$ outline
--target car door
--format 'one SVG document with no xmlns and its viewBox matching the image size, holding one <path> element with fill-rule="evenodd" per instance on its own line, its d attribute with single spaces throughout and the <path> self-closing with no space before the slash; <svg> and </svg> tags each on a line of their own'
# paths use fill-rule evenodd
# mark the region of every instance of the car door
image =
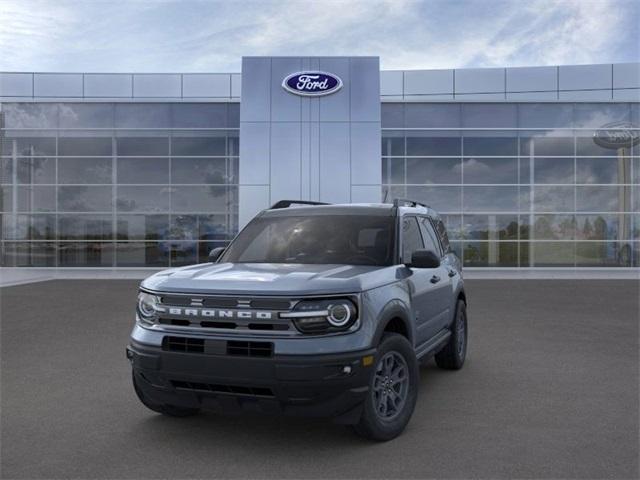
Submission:
<svg viewBox="0 0 640 480">
<path fill-rule="evenodd" d="M 439 287 L 433 277 L 437 275 L 437 269 L 410 267 L 410 274 L 407 279 L 411 299 L 413 316 L 416 324 L 416 346 L 420 345 L 432 338 L 438 331 L 436 323 L 440 309 L 438 305 Z M 424 244 L 417 216 L 403 216 L 401 232 L 402 257 L 401 261 L 406 264 L 410 263 L 412 254 L 415 250 L 424 249 Z"/>
<path fill-rule="evenodd" d="M 435 271 L 434 288 L 433 298 L 435 311 L 434 325 L 437 332 L 447 327 L 451 320 L 452 310 L 451 301 L 453 294 L 453 284 L 450 273 L 452 269 L 445 260 L 444 250 L 439 239 L 432 222 L 428 217 L 420 217 L 419 220 L 420 229 L 425 243 L 425 249 L 434 251 L 441 259 L 441 265 Z"/>
</svg>

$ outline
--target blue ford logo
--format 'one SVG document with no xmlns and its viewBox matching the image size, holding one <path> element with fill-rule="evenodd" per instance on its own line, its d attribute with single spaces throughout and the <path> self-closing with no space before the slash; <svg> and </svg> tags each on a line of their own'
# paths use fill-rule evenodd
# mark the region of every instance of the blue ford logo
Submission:
<svg viewBox="0 0 640 480">
<path fill-rule="evenodd" d="M 284 79 L 282 84 L 283 88 L 293 94 L 305 96 L 319 96 L 331 94 L 339 90 L 342 86 L 342 80 L 337 76 L 330 73 L 318 71 L 307 71 L 303 72 L 297 72 L 290 75 Z"/>
</svg>

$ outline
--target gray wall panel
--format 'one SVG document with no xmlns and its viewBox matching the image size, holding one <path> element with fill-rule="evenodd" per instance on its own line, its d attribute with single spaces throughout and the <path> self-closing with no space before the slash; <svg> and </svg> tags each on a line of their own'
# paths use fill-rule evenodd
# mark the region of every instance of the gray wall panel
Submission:
<svg viewBox="0 0 640 480">
<path fill-rule="evenodd" d="M 353 183 L 372 184 L 381 184 L 381 168 L 380 164 L 381 152 L 381 124 L 376 122 L 355 122 L 351 124 L 351 143 L 350 147 L 351 153 L 351 177 Z"/>
<path fill-rule="evenodd" d="M 289 121 L 300 121 L 301 109 L 301 97 L 293 95 L 285 90 L 281 85 L 284 78 L 291 73 L 301 70 L 301 61 L 299 58 L 285 57 L 274 57 L 271 63 L 271 116 L 270 118 L 272 122 Z"/>
<path fill-rule="evenodd" d="M 379 57 L 351 57 L 350 80 L 352 86 L 351 91 L 351 121 L 380 121 L 380 90 Z M 373 101 L 374 97 L 377 101 Z"/>
<path fill-rule="evenodd" d="M 269 167 L 270 155 L 270 124 L 265 122 L 247 122 L 241 121 L 240 126 L 240 157 L 239 161 L 240 181 L 243 184 L 259 184 L 268 185 L 270 180 L 270 171 Z M 244 138 L 251 141 L 243 141 Z"/>
<path fill-rule="evenodd" d="M 239 213 L 239 223 L 240 227 L 245 225 L 258 213 L 262 210 L 270 206 L 269 186 L 243 185 L 239 185 L 239 202 L 240 206 Z"/>
<path fill-rule="evenodd" d="M 605 64 L 601 65 L 585 65 L 559 66 L 559 90 L 603 89 L 612 89 L 612 68 L 611 64 Z"/>
<path fill-rule="evenodd" d="M 568 101 L 579 100 L 583 101 L 587 100 L 596 101 L 605 101 L 612 100 L 612 90 L 609 89 L 605 90 L 596 90 L 574 91 L 559 91 L 559 100 L 564 101 Z"/>
<path fill-rule="evenodd" d="M 37 97 L 83 97 L 83 82 L 81 74 L 34 74 L 34 95 Z"/>
<path fill-rule="evenodd" d="M 532 67 L 510 68 L 506 68 L 506 92 L 526 92 L 549 91 L 557 91 L 557 67 L 550 67 Z"/>
<path fill-rule="evenodd" d="M 404 74 L 404 95 L 439 94 L 453 94 L 453 79 L 454 75 L 453 70 L 425 70 L 423 71 L 406 71 Z"/>
<path fill-rule="evenodd" d="M 26 96 L 30 97 L 33 93 L 33 76 L 29 73 L 0 73 L 0 97 L 9 97 L 13 96 L 20 97 Z"/>
<path fill-rule="evenodd" d="M 84 93 L 86 97 L 107 98 L 121 97 L 125 98 L 133 96 L 133 92 L 132 75 L 128 74 L 85 74 L 84 81 Z"/>
<path fill-rule="evenodd" d="M 613 89 L 624 88 L 640 88 L 640 63 L 627 63 L 623 64 L 613 64 Z"/>
<path fill-rule="evenodd" d="M 403 71 L 381 71 L 380 74 L 380 92 L 382 96 L 403 96 Z"/>
<path fill-rule="evenodd" d="M 231 78 L 229 74 L 185 74 L 183 77 L 183 97 L 220 97 L 227 98 L 231 96 Z"/>
<path fill-rule="evenodd" d="M 237 98 L 241 97 L 241 74 L 231 74 L 231 95 L 233 98 Z"/>
<path fill-rule="evenodd" d="M 343 80 L 343 87 L 338 92 L 320 98 L 319 103 L 320 117 L 320 121 L 350 121 L 350 104 L 351 86 L 350 77 L 349 58 L 337 57 L 339 58 L 319 58 L 319 70 L 329 72 L 338 76 Z"/>
<path fill-rule="evenodd" d="M 284 199 L 301 199 L 301 132 L 302 124 L 298 122 L 272 122 L 271 127 L 270 173 L 271 195 L 271 203 Z"/>
<path fill-rule="evenodd" d="M 242 84 L 241 121 L 247 121 L 252 122 L 259 121 L 270 122 L 270 109 L 271 103 L 270 98 L 271 86 L 269 81 L 271 74 L 271 59 L 259 57 L 243 57 L 242 64 Z"/>
<path fill-rule="evenodd" d="M 616 101 L 623 101 L 640 102 L 640 89 L 618 89 L 613 91 L 613 99 Z"/>
<path fill-rule="evenodd" d="M 351 202 L 356 203 L 380 203 L 382 199 L 381 185 L 353 185 L 351 191 Z"/>
<path fill-rule="evenodd" d="M 319 181 L 320 191 L 320 201 L 335 203 L 348 203 L 350 199 L 350 189 L 351 183 L 349 149 L 350 135 L 348 122 L 322 122 L 320 126 L 320 177 Z"/>
<path fill-rule="evenodd" d="M 157 97 L 162 98 L 181 97 L 182 93 L 181 84 L 181 78 L 179 74 L 135 74 L 133 80 L 134 96 L 139 97 Z"/>
<path fill-rule="evenodd" d="M 483 68 L 481 69 L 470 69 L 456 70 L 455 75 L 455 92 L 456 94 L 485 93 L 504 92 L 505 82 L 505 70 L 502 68 Z"/>
</svg>

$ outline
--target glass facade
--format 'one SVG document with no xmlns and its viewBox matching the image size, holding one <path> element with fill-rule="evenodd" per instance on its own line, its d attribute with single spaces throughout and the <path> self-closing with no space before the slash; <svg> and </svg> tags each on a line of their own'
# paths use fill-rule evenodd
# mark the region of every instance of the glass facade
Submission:
<svg viewBox="0 0 640 480">
<path fill-rule="evenodd" d="M 594 142 L 594 132 L 615 121 L 638 126 L 640 116 L 638 103 L 460 103 L 454 104 L 382 103 L 382 158 L 383 198 L 403 197 L 423 201 L 442 213 L 448 227 L 453 247 L 468 267 L 640 267 L 640 145 L 606 149 Z"/>
<path fill-rule="evenodd" d="M 163 267 L 191 264 L 205 259 L 212 247 L 223 245 L 237 232 L 238 202 L 239 103 L 139 103 L 2 103 L 0 178 L 1 245 L 3 266 L 36 267 Z"/>
</svg>

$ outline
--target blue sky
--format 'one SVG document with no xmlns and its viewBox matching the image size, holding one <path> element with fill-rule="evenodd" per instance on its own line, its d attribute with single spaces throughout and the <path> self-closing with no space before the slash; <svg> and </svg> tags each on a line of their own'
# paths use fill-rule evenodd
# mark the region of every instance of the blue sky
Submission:
<svg viewBox="0 0 640 480">
<path fill-rule="evenodd" d="M 240 70 L 240 58 L 244 55 L 379 55 L 383 69 L 406 69 L 576 64 L 638 61 L 640 57 L 640 3 L 636 0 L 448 0 L 419 1 L 411 0 L 381 0 L 349 1 L 327 0 L 235 1 L 131 1 L 0 0 L 0 71 L 235 72 Z"/>
</svg>

